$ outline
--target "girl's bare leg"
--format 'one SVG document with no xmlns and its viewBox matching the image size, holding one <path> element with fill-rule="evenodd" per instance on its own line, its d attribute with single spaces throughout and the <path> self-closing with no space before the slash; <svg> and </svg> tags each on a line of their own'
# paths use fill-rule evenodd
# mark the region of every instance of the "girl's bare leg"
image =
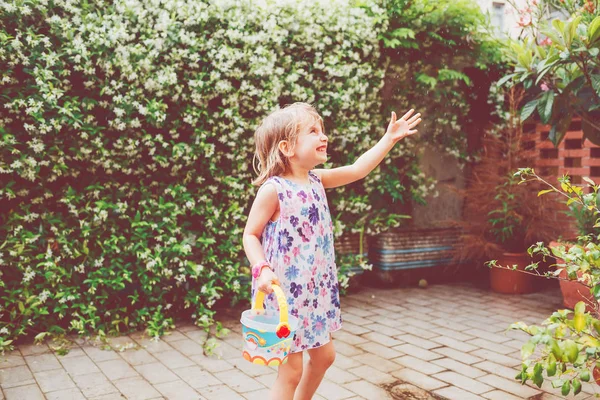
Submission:
<svg viewBox="0 0 600 400">
<path fill-rule="evenodd" d="M 303 365 L 303 359 L 302 352 L 290 354 L 286 363 L 280 366 L 278 370 L 278 375 L 269 395 L 271 400 L 293 400 L 295 391 L 302 377 Z"/>
<path fill-rule="evenodd" d="M 294 400 L 311 400 L 321 382 L 328 368 L 334 363 L 335 357 L 335 350 L 332 339 L 328 343 L 320 347 L 314 349 L 308 350 L 310 358 L 304 369 L 300 383 L 297 388 L 295 393 Z"/>
</svg>

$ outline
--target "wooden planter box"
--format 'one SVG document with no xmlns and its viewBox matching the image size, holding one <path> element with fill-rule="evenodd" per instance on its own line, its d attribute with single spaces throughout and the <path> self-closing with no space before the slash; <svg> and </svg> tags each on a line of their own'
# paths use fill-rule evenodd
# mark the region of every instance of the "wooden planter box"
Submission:
<svg viewBox="0 0 600 400">
<path fill-rule="evenodd" d="M 430 229 L 406 229 L 382 234 L 375 237 L 370 244 L 369 259 L 374 268 L 369 274 L 369 280 L 386 285 L 409 285 L 417 283 L 421 279 L 426 279 L 430 282 L 442 281 L 450 275 L 454 274 L 455 264 L 452 262 L 459 236 L 456 228 L 434 228 Z"/>
</svg>

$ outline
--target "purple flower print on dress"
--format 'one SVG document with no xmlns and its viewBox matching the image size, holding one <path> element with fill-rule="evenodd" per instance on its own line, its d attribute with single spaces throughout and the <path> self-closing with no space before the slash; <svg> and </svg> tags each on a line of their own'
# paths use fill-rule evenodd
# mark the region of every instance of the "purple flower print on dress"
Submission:
<svg viewBox="0 0 600 400">
<path fill-rule="evenodd" d="M 330 319 L 334 319 L 335 317 L 335 310 L 330 310 L 328 311 L 327 312 L 327 318 Z"/>
<path fill-rule="evenodd" d="M 299 192 L 298 191 L 297 196 L 301 199 L 302 203 L 306 203 L 308 195 L 306 194 L 303 190 Z"/>
<path fill-rule="evenodd" d="M 310 326 L 310 322 L 308 318 L 304 318 L 303 322 L 303 326 L 305 329 L 309 327 Z"/>
<path fill-rule="evenodd" d="M 309 221 L 314 225 L 315 225 L 318 223 L 319 219 L 319 211 L 315 204 L 313 203 L 309 209 L 308 212 Z"/>
<path fill-rule="evenodd" d="M 307 285 L 307 289 L 310 294 L 314 289 L 315 287 L 315 283 L 314 279 L 311 279 L 309 283 Z"/>
<path fill-rule="evenodd" d="M 284 196 L 283 193 L 278 193 L 278 198 L 282 201 L 284 200 Z"/>
<path fill-rule="evenodd" d="M 285 228 L 284 230 L 280 231 L 278 238 L 278 247 L 280 252 L 284 253 L 288 251 L 289 251 L 293 241 L 293 238 Z"/>
<path fill-rule="evenodd" d="M 324 332 L 325 329 L 327 324 L 326 323 L 326 319 L 324 318 L 320 315 L 317 316 L 317 317 L 313 319 L 312 329 L 314 333 L 318 335 Z"/>
<path fill-rule="evenodd" d="M 311 238 L 314 234 L 314 231 L 312 227 L 309 223 L 305 221 L 300 228 L 297 229 L 297 231 L 301 237 L 303 242 L 309 242 Z"/>
<path fill-rule="evenodd" d="M 291 265 L 286 269 L 285 274 L 286 279 L 290 280 L 291 281 L 296 278 L 297 278 L 299 271 L 299 270 L 296 265 Z"/>
<path fill-rule="evenodd" d="M 316 245 L 319 247 L 316 247 L 322 249 L 323 252 L 329 251 L 329 247 L 331 246 L 331 242 L 329 238 L 329 236 L 319 236 L 318 238 L 317 236 L 317 241 Z"/>
<path fill-rule="evenodd" d="M 299 218 L 295 216 L 291 216 L 290 218 L 290 222 L 294 228 L 295 227 L 298 225 L 299 219 Z"/>
<path fill-rule="evenodd" d="M 298 298 L 298 296 L 302 294 L 302 285 L 297 284 L 294 282 L 292 282 L 290 286 L 290 293 L 295 297 L 293 298 Z"/>
<path fill-rule="evenodd" d="M 312 190 L 314 198 L 318 201 L 320 201 L 320 198 L 316 190 L 314 189 Z"/>
<path fill-rule="evenodd" d="M 336 285 L 331 288 L 331 304 L 338 308 L 340 307 L 339 297 L 338 290 L 338 286 Z"/>
<path fill-rule="evenodd" d="M 316 310 L 318 307 L 318 299 L 314 299 L 313 302 L 313 306 Z"/>
<path fill-rule="evenodd" d="M 305 333 L 305 338 L 310 342 L 314 341 L 315 339 L 314 335 L 312 334 L 310 330 L 306 330 Z"/>
</svg>

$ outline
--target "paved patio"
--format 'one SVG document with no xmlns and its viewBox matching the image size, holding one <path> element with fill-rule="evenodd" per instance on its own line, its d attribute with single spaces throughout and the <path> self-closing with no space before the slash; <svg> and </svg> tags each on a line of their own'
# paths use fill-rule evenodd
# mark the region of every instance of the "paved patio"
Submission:
<svg viewBox="0 0 600 400">
<path fill-rule="evenodd" d="M 463 284 L 430 286 L 426 289 L 366 289 L 343 298 L 344 329 L 334 335 L 338 355 L 319 390 L 316 399 L 451 399 L 464 400 L 479 399 L 502 400 L 526 399 L 547 400 L 562 398 L 546 382 L 542 389 L 554 393 L 550 394 L 535 387 L 523 386 L 513 380 L 520 362 L 520 348 L 525 334 L 504 329 L 511 323 L 520 320 L 530 323 L 539 323 L 560 305 L 560 293 L 556 290 L 522 296 L 504 296 Z M 0 358 L 0 400 L 71 399 L 115 400 L 120 399 L 268 399 L 268 390 L 276 376 L 275 369 L 253 365 L 242 359 L 239 349 L 242 343 L 239 322 L 233 318 L 223 321 L 233 332 L 219 343 L 218 356 L 208 357 L 203 354 L 204 332 L 193 325 L 180 326 L 162 341 L 154 342 L 139 333 L 112 339 L 113 350 L 103 350 L 82 340 L 65 356 L 55 355 L 48 346 L 21 345 L 12 353 Z M 598 390 L 596 384 L 585 384 L 578 399 L 590 399 Z"/>
</svg>

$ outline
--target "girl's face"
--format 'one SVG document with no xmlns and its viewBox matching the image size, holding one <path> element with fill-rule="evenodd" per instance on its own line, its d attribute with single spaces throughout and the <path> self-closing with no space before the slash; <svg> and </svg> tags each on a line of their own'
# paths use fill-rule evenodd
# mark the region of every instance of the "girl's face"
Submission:
<svg viewBox="0 0 600 400">
<path fill-rule="evenodd" d="M 290 158 L 290 161 L 297 163 L 307 169 L 312 169 L 317 165 L 321 164 L 327 161 L 327 149 L 328 139 L 322 130 L 320 123 L 317 121 L 303 126 L 299 132 L 293 154 Z"/>
</svg>

